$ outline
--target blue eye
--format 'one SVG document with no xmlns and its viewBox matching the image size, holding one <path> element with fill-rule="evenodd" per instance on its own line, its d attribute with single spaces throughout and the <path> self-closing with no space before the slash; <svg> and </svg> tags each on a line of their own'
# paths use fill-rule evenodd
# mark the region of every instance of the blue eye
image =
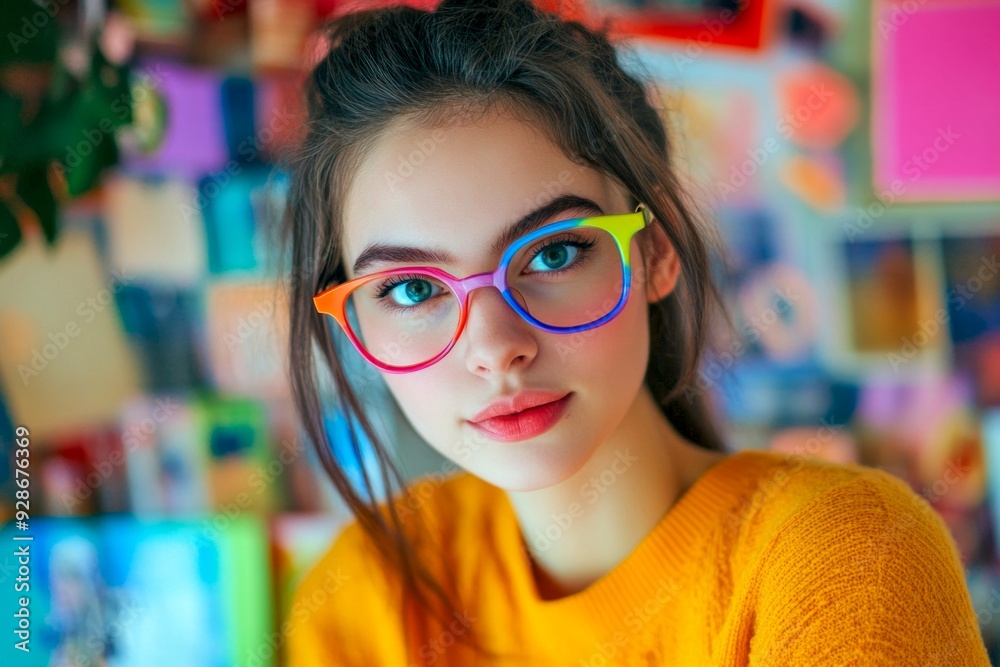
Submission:
<svg viewBox="0 0 1000 667">
<path fill-rule="evenodd" d="M 380 287 L 376 295 L 380 300 L 388 295 L 396 305 L 406 307 L 416 306 L 439 294 L 442 287 L 433 285 L 429 280 L 421 278 L 392 277 Z"/>
<path fill-rule="evenodd" d="M 575 259 L 579 252 L 578 248 L 566 242 L 550 243 L 540 250 L 529 265 L 532 270 L 543 271 L 558 270 L 564 268 L 571 263 Z"/>
</svg>

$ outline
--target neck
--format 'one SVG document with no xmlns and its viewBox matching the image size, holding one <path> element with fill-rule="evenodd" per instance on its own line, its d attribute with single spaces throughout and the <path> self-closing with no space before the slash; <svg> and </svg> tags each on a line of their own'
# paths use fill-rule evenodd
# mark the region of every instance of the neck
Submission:
<svg viewBox="0 0 1000 667">
<path fill-rule="evenodd" d="M 623 561 L 663 518 L 677 499 L 703 470 L 724 455 L 699 448 L 682 438 L 663 415 L 644 383 L 627 414 L 615 431 L 603 442 L 583 468 L 559 484 L 540 490 L 508 493 L 536 571 L 535 575 L 542 598 L 560 597 L 582 590 Z"/>
</svg>

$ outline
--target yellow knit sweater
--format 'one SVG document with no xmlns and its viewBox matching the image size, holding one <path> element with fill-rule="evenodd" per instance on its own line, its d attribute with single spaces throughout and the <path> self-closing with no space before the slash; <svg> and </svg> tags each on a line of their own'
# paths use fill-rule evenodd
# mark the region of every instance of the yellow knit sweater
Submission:
<svg viewBox="0 0 1000 667">
<path fill-rule="evenodd" d="M 728 455 L 702 475 L 623 562 L 581 592 L 554 600 L 541 600 L 515 515 L 504 492 L 465 472 L 428 486 L 417 506 L 444 551 L 430 562 L 438 576 L 453 575 L 462 598 L 462 611 L 447 625 L 432 623 L 416 639 L 405 640 L 404 624 L 416 630 L 415 614 L 404 612 L 398 575 L 382 564 L 356 522 L 347 527 L 297 588 L 288 619 L 280 631 L 291 667 L 448 665 L 629 666 L 699 666 L 801 667 L 842 665 L 987 667 L 989 663 L 954 542 L 936 512 L 900 479 L 873 468 L 831 463 L 763 451 L 747 450 Z M 491 662 L 478 658 L 457 640 L 471 637 L 495 652 L 511 656 Z"/>
</svg>

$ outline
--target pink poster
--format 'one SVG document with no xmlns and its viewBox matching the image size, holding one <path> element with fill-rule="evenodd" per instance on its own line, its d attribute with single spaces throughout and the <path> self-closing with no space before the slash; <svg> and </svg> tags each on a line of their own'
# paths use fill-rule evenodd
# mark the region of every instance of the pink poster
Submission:
<svg viewBox="0 0 1000 667">
<path fill-rule="evenodd" d="M 874 185 L 877 192 L 892 191 L 899 199 L 931 201 L 966 199 L 1000 199 L 1000 68 L 1000 0 L 889 0 L 874 2 L 872 30 L 872 140 Z"/>
</svg>

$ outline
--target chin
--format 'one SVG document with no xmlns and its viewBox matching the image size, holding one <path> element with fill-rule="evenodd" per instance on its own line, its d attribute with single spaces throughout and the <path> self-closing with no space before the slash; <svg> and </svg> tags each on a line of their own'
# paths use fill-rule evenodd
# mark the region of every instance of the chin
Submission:
<svg viewBox="0 0 1000 667">
<path fill-rule="evenodd" d="M 569 475 L 561 476 L 535 472 L 527 475 L 522 471 L 499 471 L 495 469 L 485 470 L 482 474 L 472 471 L 476 476 L 493 485 L 508 492 L 526 492 L 535 491 L 551 487 L 566 479 Z"/>
<path fill-rule="evenodd" d="M 516 443 L 497 443 L 492 447 L 508 449 L 507 451 L 491 452 L 492 456 L 481 456 L 464 466 L 470 473 L 506 491 L 515 492 L 528 492 L 553 487 L 566 481 L 586 465 L 589 456 L 575 447 L 570 451 L 547 450 L 540 443 L 524 443 L 525 451 L 515 451 Z M 580 439 L 569 439 L 579 445 Z"/>
</svg>

